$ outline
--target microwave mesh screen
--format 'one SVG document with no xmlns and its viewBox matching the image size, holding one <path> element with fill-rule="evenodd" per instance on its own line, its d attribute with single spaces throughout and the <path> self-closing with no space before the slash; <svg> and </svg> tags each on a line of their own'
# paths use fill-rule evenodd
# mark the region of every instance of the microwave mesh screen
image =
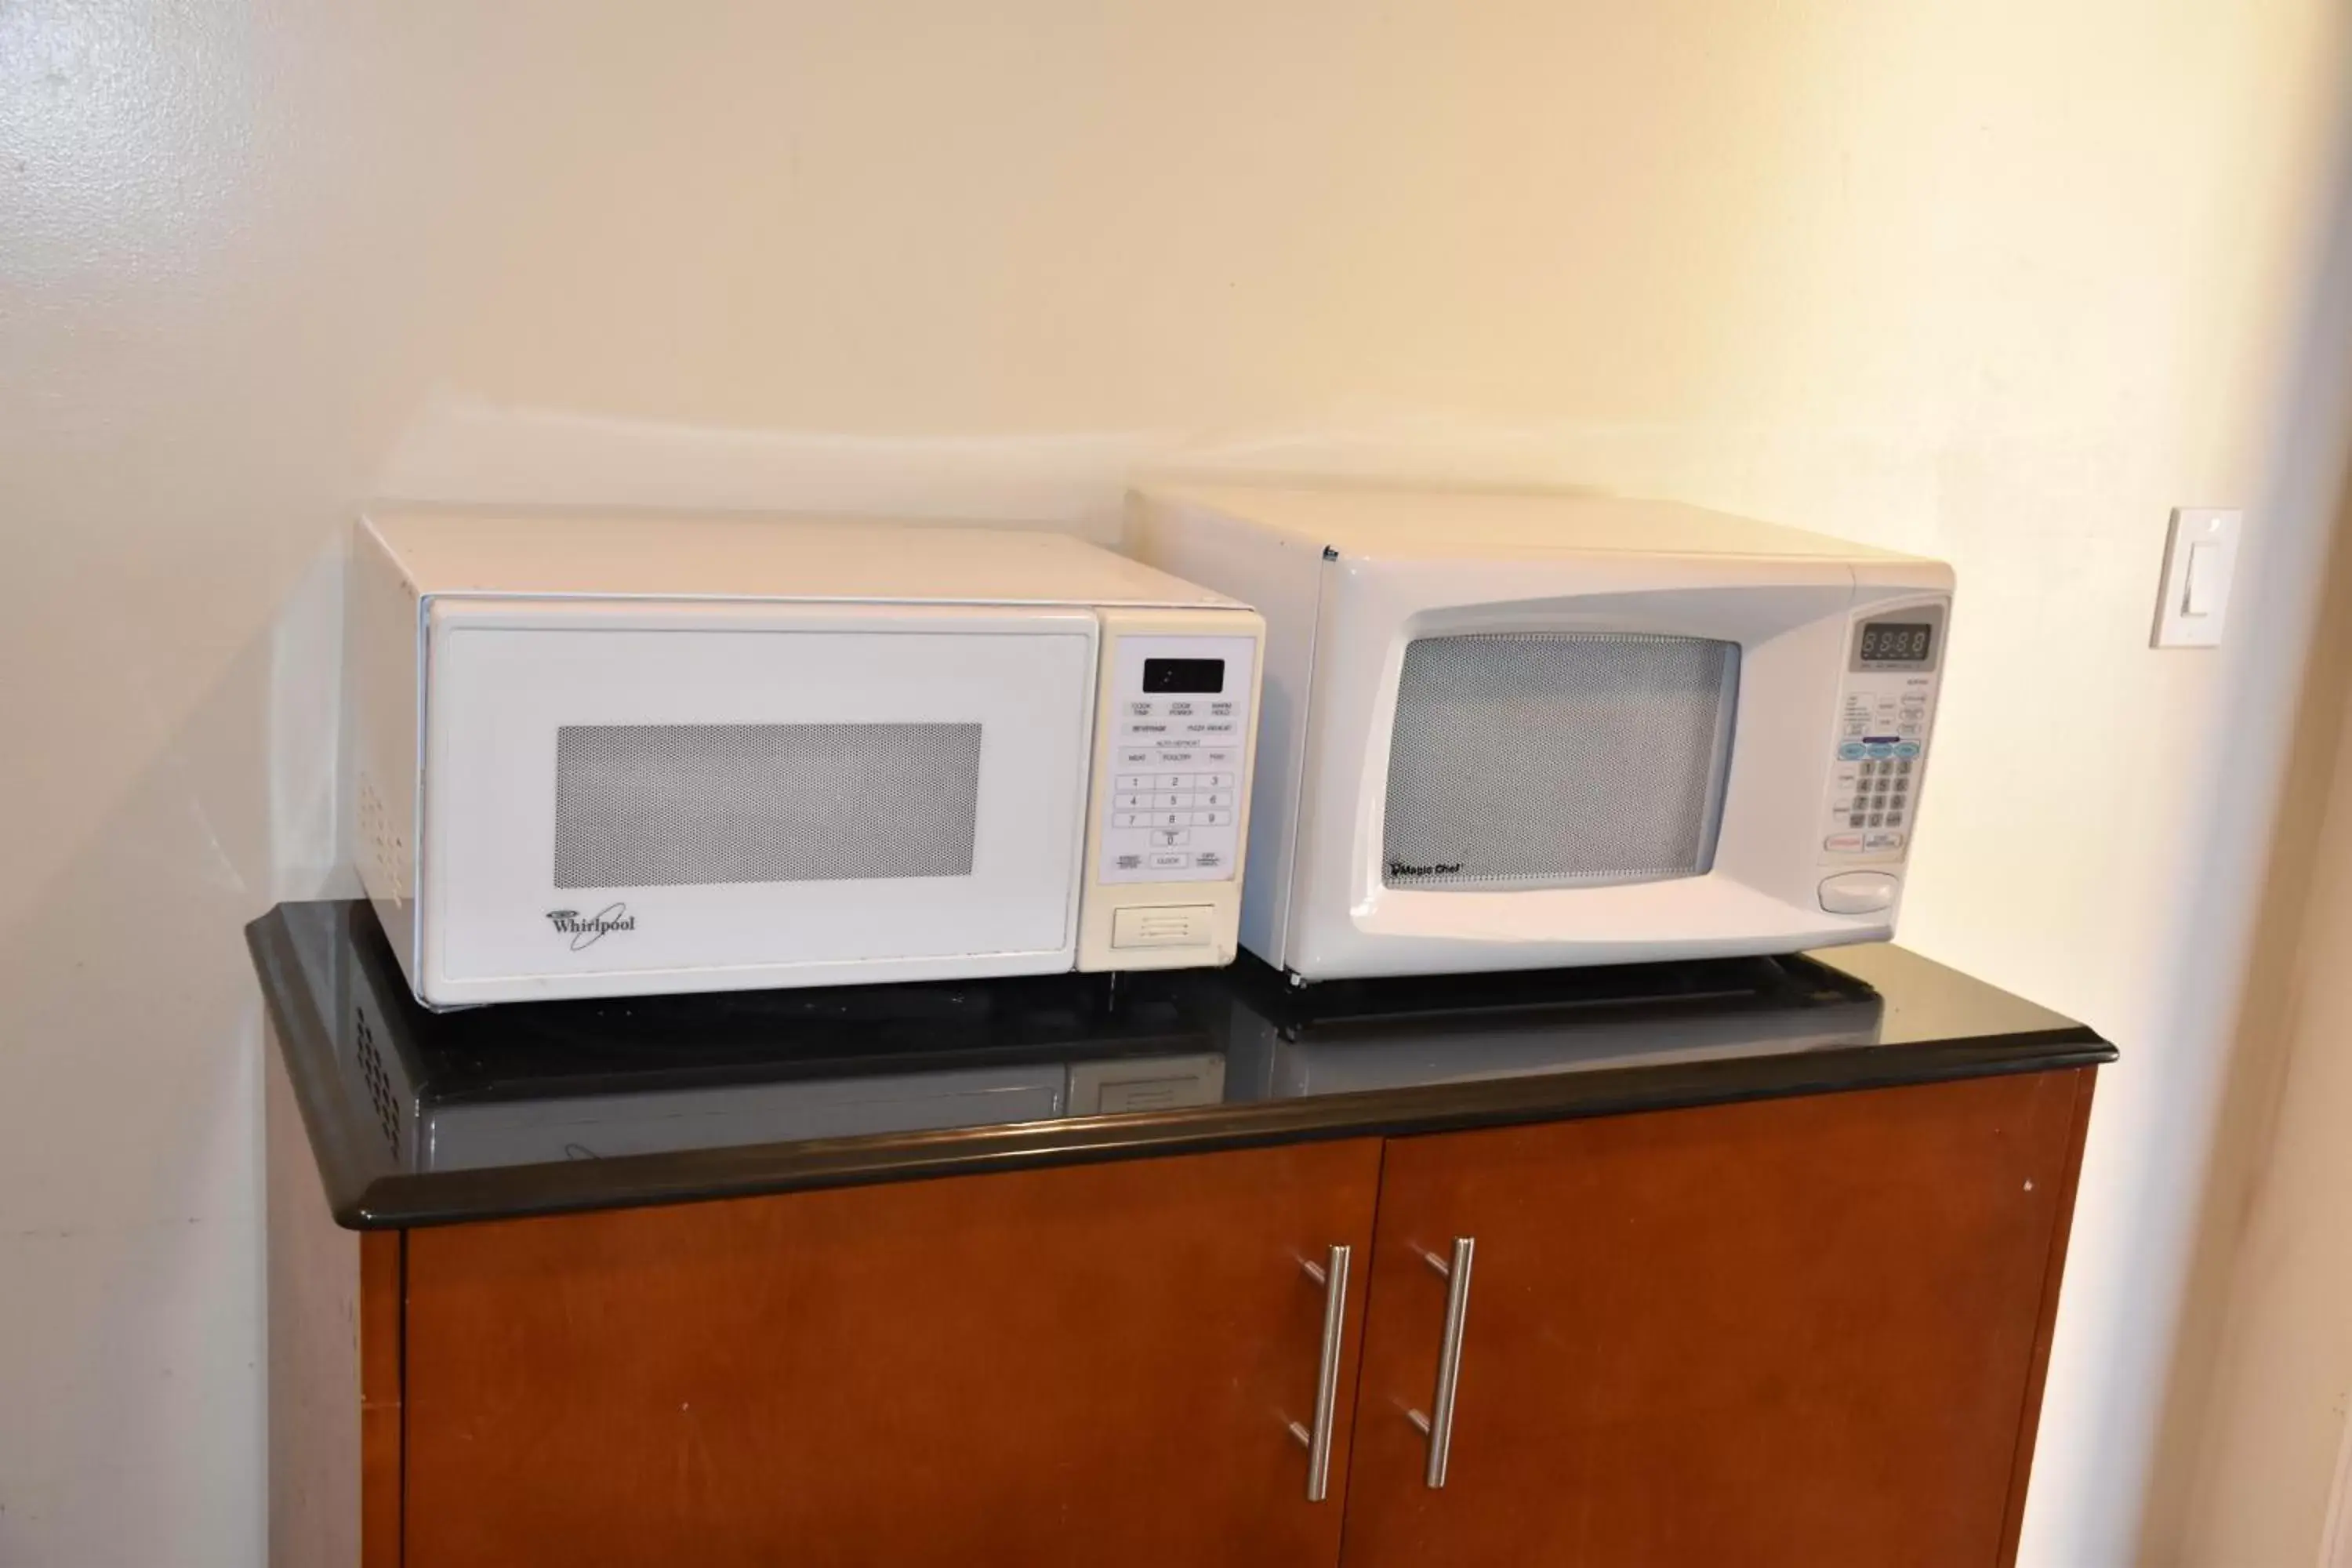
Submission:
<svg viewBox="0 0 2352 1568">
<path fill-rule="evenodd" d="M 554 880 L 559 889 L 594 889 L 969 876 L 974 849 L 982 726 L 967 723 L 793 723 L 740 725 L 566 726 L 558 729 Z"/>
<path fill-rule="evenodd" d="M 1388 772 L 1383 852 L 1388 886 L 1532 889 L 1645 881 L 1704 874 L 1712 862 L 1728 763 L 1738 674 L 1738 643 L 1653 634 L 1475 634 L 1413 640 L 1405 648 Z"/>
</svg>

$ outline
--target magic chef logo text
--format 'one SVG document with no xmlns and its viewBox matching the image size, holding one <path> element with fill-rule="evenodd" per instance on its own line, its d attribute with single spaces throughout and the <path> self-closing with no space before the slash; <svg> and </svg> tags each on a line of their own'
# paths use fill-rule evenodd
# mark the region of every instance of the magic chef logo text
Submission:
<svg viewBox="0 0 2352 1568">
<path fill-rule="evenodd" d="M 592 915 L 584 916 L 575 910 L 555 910 L 545 913 L 556 932 L 570 936 L 570 951 L 577 952 L 593 945 L 609 933 L 619 931 L 634 931 L 636 919 L 627 912 L 625 903 L 616 902 Z"/>
<path fill-rule="evenodd" d="M 1391 877 L 1419 877 L 1457 875 L 1462 871 L 1462 862 L 1444 862 L 1430 864 L 1413 864 L 1398 860 L 1392 860 L 1388 863 L 1388 872 Z"/>
</svg>

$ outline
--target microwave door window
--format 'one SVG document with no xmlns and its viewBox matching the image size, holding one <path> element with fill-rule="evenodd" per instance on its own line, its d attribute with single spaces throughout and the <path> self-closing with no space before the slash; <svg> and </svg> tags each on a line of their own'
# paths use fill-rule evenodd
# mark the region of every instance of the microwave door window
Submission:
<svg viewBox="0 0 2352 1568">
<path fill-rule="evenodd" d="M 1633 634 L 1476 634 L 1418 639 L 1408 645 L 1400 680 L 1389 767 L 1383 836 L 1384 880 L 1391 888 L 1516 889 L 1653 881 L 1703 874 L 1711 868 L 1728 763 L 1739 667 L 1738 644 L 1713 639 Z"/>
<path fill-rule="evenodd" d="M 774 723 L 562 726 L 557 735 L 554 884 L 575 889 L 971 876 L 974 860 L 982 728 L 975 723 Z"/>
</svg>

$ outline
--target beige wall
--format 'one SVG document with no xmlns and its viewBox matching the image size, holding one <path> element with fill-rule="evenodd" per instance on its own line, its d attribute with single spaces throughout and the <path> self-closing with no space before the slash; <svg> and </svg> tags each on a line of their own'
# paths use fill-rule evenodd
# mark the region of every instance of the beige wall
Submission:
<svg viewBox="0 0 2352 1568">
<path fill-rule="evenodd" d="M 2173 1545 L 2166 1561 L 2194 1568 L 2352 1568 L 2352 1495 L 2338 1496 L 2352 1474 L 2352 535 L 2339 538 L 2273 861 L 2249 998 L 2240 1013 L 2231 1099 L 2207 1204 L 2208 1219 L 2161 1467 L 2150 1539 Z"/>
<path fill-rule="evenodd" d="M 2310 313 L 2299 354 L 2306 368 L 2274 469 L 2283 489 L 2300 486 L 2315 511 L 2333 498 L 2336 522 L 2272 838 L 2242 995 L 2234 1013 L 2231 1055 L 2148 1508 L 2148 1561 L 2190 1568 L 2352 1567 L 2352 1230 L 2344 1221 L 2352 1194 L 2352 1058 L 2344 1046 L 2352 1014 L 2352 184 L 2338 183 L 2320 309 Z"/>
<path fill-rule="evenodd" d="M 2102 1024 L 2124 1044 L 2094 1128 L 2025 1556 L 2064 1567 L 2122 1561 L 2136 1524 L 2233 972 L 2284 722 L 2275 703 L 2307 613 L 2302 526 L 2274 528 L 2249 570 L 2271 596 L 2222 658 L 2143 647 L 2167 508 L 2257 499 L 2344 18 L 2331 0 L 1798 0 L 1099 4 L 391 4 L 119 5 L 23 0 L 0 10 L 0 525 L 6 529 L 0 873 L 0 1562 L 63 1564 L 250 1562 L 257 1522 L 257 1016 L 235 929 L 274 900 L 338 886 L 333 751 L 336 533 L 366 495 L 898 510 L 1106 525 L 1130 468 L 1201 465 L 1540 480 L 1665 495 L 1948 555 L 1962 583 L 1950 681 L 1905 933 L 1917 945 Z M 2184 989 L 2185 955 L 2210 950 L 2218 969 Z"/>
</svg>

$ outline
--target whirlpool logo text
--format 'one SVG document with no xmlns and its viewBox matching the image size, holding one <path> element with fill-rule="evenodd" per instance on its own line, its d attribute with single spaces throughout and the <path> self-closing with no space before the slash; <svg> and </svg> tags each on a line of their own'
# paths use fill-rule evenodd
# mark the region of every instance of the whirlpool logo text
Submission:
<svg viewBox="0 0 2352 1568">
<path fill-rule="evenodd" d="M 636 921 L 628 911 L 625 903 L 615 902 L 593 915 L 583 916 L 576 910 L 556 910 L 545 912 L 556 932 L 571 937 L 570 951 L 577 952 L 593 945 L 610 933 L 635 931 Z"/>
</svg>

